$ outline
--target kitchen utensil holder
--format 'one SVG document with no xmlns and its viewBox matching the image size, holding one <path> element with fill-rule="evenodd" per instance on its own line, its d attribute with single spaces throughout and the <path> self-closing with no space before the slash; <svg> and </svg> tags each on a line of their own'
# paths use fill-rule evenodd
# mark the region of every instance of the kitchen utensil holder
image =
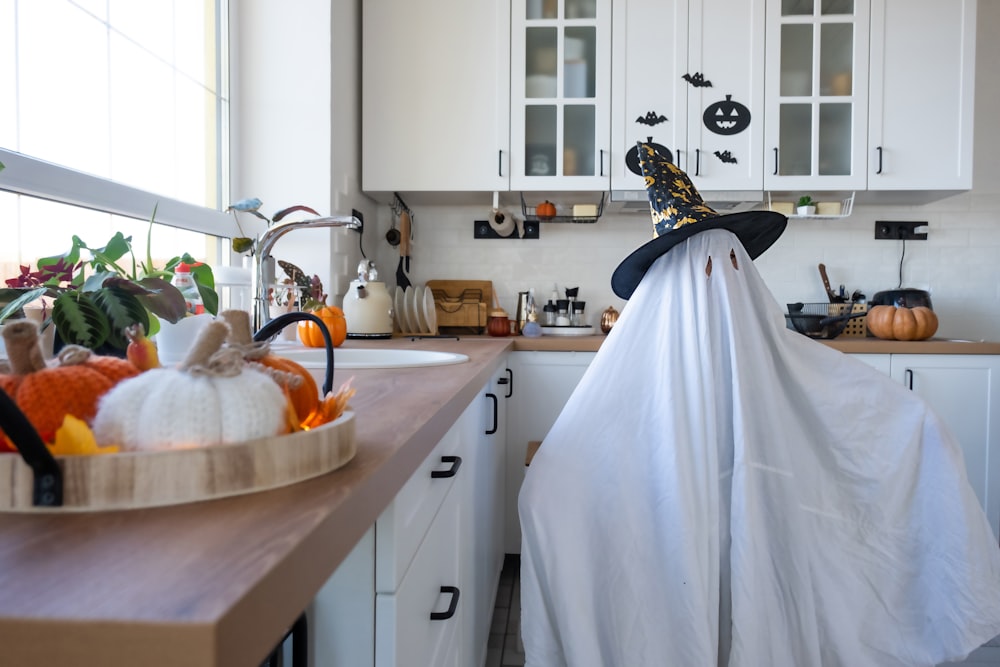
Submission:
<svg viewBox="0 0 1000 667">
<path fill-rule="evenodd" d="M 868 312 L 868 303 L 839 303 L 817 302 L 815 303 L 804 303 L 801 312 L 805 314 L 835 316 L 850 313 Z M 863 316 L 848 320 L 845 327 L 838 337 L 859 338 L 867 337 L 867 328 L 866 324 L 867 316 Z"/>
</svg>

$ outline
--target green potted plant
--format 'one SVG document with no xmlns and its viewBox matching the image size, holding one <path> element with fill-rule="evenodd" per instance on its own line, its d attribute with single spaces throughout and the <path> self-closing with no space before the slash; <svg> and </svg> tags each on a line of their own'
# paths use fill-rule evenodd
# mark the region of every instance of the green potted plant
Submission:
<svg viewBox="0 0 1000 667">
<path fill-rule="evenodd" d="M 149 246 L 153 220 L 151 218 L 145 261 L 137 261 L 132 246 L 132 239 L 118 232 L 102 247 L 91 247 L 74 234 L 70 250 L 62 254 L 39 259 L 36 271 L 21 265 L 21 275 L 6 280 L 7 288 L 0 290 L 0 303 L 7 303 L 0 311 L 0 322 L 22 311 L 25 306 L 39 300 L 52 307 L 45 317 L 45 325 L 54 324 L 57 339 L 62 344 L 77 344 L 102 353 L 123 355 L 129 340 L 124 330 L 138 322 L 149 336 L 160 329 L 160 318 L 174 324 L 187 315 L 185 299 L 178 288 L 171 284 L 174 269 L 181 261 L 193 265 L 192 272 L 206 311 L 214 315 L 218 310 L 218 298 L 211 269 L 208 265 L 199 263 L 187 253 L 169 260 L 161 270 L 154 267 Z M 81 251 L 87 251 L 91 259 L 81 259 Z"/>
<path fill-rule="evenodd" d="M 802 195 L 797 202 L 797 215 L 815 215 L 816 211 L 815 203 L 809 195 Z"/>
</svg>

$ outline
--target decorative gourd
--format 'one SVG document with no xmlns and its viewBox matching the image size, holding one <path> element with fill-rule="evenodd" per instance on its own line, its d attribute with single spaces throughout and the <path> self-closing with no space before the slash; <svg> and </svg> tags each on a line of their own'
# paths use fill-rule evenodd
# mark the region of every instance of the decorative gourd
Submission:
<svg viewBox="0 0 1000 667">
<path fill-rule="evenodd" d="M 871 308 L 868 313 L 866 319 L 869 330 L 878 338 L 894 340 L 923 340 L 931 337 L 938 329 L 938 319 L 935 313 L 929 308 L 922 306 L 911 308 L 888 305 L 879 305 Z"/>
<path fill-rule="evenodd" d="M 101 399 L 92 429 L 97 442 L 102 445 L 118 445 L 125 451 L 142 451 L 199 447 L 240 442 L 280 434 L 286 430 L 286 400 L 280 387 L 268 374 L 247 365 L 238 349 L 222 347 L 230 328 L 223 322 L 216 320 L 206 326 L 183 362 L 175 368 L 153 368 L 118 384 Z"/>
<path fill-rule="evenodd" d="M 247 361 L 255 362 L 280 372 L 273 375 L 273 379 L 287 392 L 296 416 L 300 423 L 308 423 L 320 406 L 320 393 L 316 381 L 307 369 L 294 361 L 270 354 L 270 345 L 266 342 L 253 342 L 249 313 L 242 310 L 228 310 L 220 313 L 220 317 L 230 326 L 228 345 L 239 349 Z"/>
<path fill-rule="evenodd" d="M 140 370 L 127 360 L 116 357 L 97 355 L 87 348 L 75 345 L 63 346 L 55 360 L 46 363 L 39 342 L 39 329 L 33 321 L 19 321 L 4 325 L 3 334 L 11 368 L 11 374 L 0 375 L 0 388 L 11 396 L 45 442 L 52 443 L 67 414 L 88 422 L 94 418 L 98 409 L 98 400 L 121 381 L 139 374 Z"/>
<path fill-rule="evenodd" d="M 555 205 L 546 199 L 545 201 L 537 205 L 535 211 L 538 218 L 542 220 L 548 220 L 554 218 L 557 212 Z"/>
<path fill-rule="evenodd" d="M 334 347 L 338 347 L 347 339 L 346 322 L 342 309 L 332 306 L 325 306 L 310 312 L 321 319 L 329 332 Z M 297 335 L 303 344 L 310 347 L 325 347 L 325 341 L 318 324 L 312 321 L 301 321 L 297 323 Z"/>
</svg>

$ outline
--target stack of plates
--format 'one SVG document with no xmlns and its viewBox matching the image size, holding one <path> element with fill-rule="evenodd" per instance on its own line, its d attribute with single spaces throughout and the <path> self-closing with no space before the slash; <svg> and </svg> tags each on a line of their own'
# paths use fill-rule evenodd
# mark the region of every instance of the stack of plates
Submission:
<svg viewBox="0 0 1000 667">
<path fill-rule="evenodd" d="M 393 302 L 394 318 L 398 331 L 405 334 L 437 335 L 437 322 L 434 297 L 431 291 L 423 286 L 411 286 L 405 289 L 397 286 L 395 290 Z"/>
</svg>

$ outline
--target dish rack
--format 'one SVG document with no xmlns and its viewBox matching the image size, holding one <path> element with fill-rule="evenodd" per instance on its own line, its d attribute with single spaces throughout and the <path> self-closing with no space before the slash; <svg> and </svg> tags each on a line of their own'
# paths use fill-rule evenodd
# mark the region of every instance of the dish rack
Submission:
<svg viewBox="0 0 1000 667">
<path fill-rule="evenodd" d="M 816 303 L 803 303 L 802 314 L 808 314 L 834 316 L 850 313 L 868 312 L 868 303 L 836 303 L 818 302 Z M 866 316 L 848 320 L 844 329 L 837 337 L 857 337 L 862 338 L 867 336 Z"/>
<path fill-rule="evenodd" d="M 484 334 L 487 323 L 488 305 L 493 299 L 492 281 L 458 280 L 431 280 L 426 283 L 426 287 L 433 294 L 438 328 L 442 333 L 469 333 Z"/>
</svg>

